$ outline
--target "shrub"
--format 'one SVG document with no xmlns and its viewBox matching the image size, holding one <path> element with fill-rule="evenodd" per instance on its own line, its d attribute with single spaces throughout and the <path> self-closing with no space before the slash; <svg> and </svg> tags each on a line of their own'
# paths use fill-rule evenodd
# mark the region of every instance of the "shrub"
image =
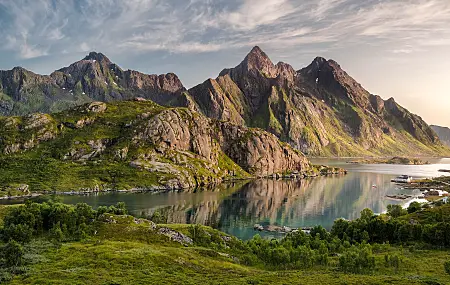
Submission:
<svg viewBox="0 0 450 285">
<path fill-rule="evenodd" d="M 64 234 L 62 230 L 59 221 L 57 224 L 53 226 L 53 227 L 49 232 L 51 238 L 57 242 L 62 242 L 64 238 Z"/>
<path fill-rule="evenodd" d="M 395 270 L 397 272 L 399 268 L 402 261 L 402 258 L 395 254 L 393 255 L 389 254 L 385 254 L 385 266 L 388 267 L 393 267 Z"/>
<path fill-rule="evenodd" d="M 167 216 L 159 212 L 161 211 L 155 211 L 151 217 L 150 216 L 150 220 L 157 224 L 163 224 L 167 223 Z"/>
<path fill-rule="evenodd" d="M 22 264 L 24 252 L 22 246 L 17 242 L 13 240 L 11 240 L 5 245 L 3 249 L 3 253 L 6 263 L 6 265 L 10 267 L 15 266 L 19 266 Z"/>
<path fill-rule="evenodd" d="M 2 233 L 2 237 L 5 242 L 9 240 L 14 240 L 21 243 L 25 243 L 30 241 L 32 237 L 33 233 L 32 229 L 26 224 L 11 224 L 4 227 Z"/>
<path fill-rule="evenodd" d="M 339 261 L 339 267 L 342 271 L 346 272 L 357 273 L 361 273 L 373 270 L 375 267 L 375 257 L 373 256 L 371 246 L 366 244 L 363 244 L 357 247 L 353 246 L 347 250 L 340 256 Z"/>
<path fill-rule="evenodd" d="M 444 264 L 444 269 L 447 274 L 450 274 L 450 261 L 446 261 Z"/>
</svg>

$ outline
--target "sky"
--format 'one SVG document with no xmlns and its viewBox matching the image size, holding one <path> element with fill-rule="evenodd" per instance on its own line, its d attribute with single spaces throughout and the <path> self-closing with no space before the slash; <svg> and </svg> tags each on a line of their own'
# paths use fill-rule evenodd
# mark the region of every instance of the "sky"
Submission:
<svg viewBox="0 0 450 285">
<path fill-rule="evenodd" d="M 188 88 L 218 75 L 223 68 L 236 66 L 255 45 L 260 46 L 274 62 L 283 61 L 298 69 L 306 66 L 317 56 L 333 59 L 370 92 L 386 99 L 391 97 L 414 113 L 418 114 L 429 123 L 450 127 L 450 58 L 450 0 L 122 0 L 0 0 L 0 69 L 10 69 L 15 66 L 21 66 L 41 74 L 47 74 L 82 58 L 91 51 L 102 52 L 123 68 L 158 74 L 170 72 L 176 73 Z"/>
</svg>

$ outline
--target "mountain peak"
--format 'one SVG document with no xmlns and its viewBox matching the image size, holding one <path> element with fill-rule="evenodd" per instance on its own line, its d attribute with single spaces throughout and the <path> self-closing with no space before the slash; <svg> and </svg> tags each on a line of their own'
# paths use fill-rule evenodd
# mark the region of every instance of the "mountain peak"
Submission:
<svg viewBox="0 0 450 285">
<path fill-rule="evenodd" d="M 82 60 L 95 60 L 100 62 L 104 62 L 111 63 L 111 62 L 108 57 L 107 58 L 104 54 L 95 52 L 91 52 Z"/>
<path fill-rule="evenodd" d="M 259 46 L 255 46 L 245 58 L 241 65 L 244 65 L 247 70 L 257 70 L 263 72 L 267 75 L 271 77 L 276 77 L 276 69 L 273 63 L 267 55 Z"/>
<path fill-rule="evenodd" d="M 250 52 L 249 54 L 265 54 L 259 46 L 254 46 Z"/>
</svg>

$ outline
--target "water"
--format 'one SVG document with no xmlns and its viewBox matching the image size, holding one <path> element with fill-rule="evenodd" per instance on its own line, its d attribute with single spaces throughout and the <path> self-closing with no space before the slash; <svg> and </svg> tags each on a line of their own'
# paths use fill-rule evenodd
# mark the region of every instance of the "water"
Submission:
<svg viewBox="0 0 450 285">
<path fill-rule="evenodd" d="M 228 184 L 224 184 L 211 191 L 194 191 L 170 192 L 154 194 L 150 193 L 114 193 L 86 196 L 63 196 L 62 200 L 66 203 L 73 203 L 84 202 L 95 207 L 102 205 L 112 205 L 120 201 L 125 202 L 130 212 L 136 215 L 146 217 L 150 216 L 157 210 L 167 215 L 169 223 L 197 223 L 211 226 L 243 239 L 250 238 L 257 233 L 253 230 L 253 225 L 257 223 L 265 225 L 269 224 L 293 227 L 302 227 L 320 225 L 330 229 L 335 219 L 342 217 L 348 219 L 356 219 L 363 208 L 371 208 L 376 214 L 385 211 L 388 204 L 407 203 L 408 201 L 397 201 L 386 198 L 386 195 L 399 194 L 418 195 L 420 191 L 405 190 L 389 181 L 398 175 L 406 174 L 419 178 L 441 176 L 439 169 L 450 169 L 450 159 L 430 159 L 431 165 L 415 166 L 387 165 L 369 165 L 347 164 L 346 160 L 328 159 L 313 159 L 313 163 L 348 168 L 349 174 L 342 176 L 323 177 L 307 179 L 297 181 L 287 180 L 268 180 L 244 181 Z"/>
</svg>

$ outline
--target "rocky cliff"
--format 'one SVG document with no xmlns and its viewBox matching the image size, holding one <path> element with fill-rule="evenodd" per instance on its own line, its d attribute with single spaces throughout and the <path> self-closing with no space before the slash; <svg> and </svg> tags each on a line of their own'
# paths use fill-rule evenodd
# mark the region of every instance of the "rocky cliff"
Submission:
<svg viewBox="0 0 450 285">
<path fill-rule="evenodd" d="M 448 146 L 450 146 L 450 128 L 437 126 L 435 125 L 431 125 L 430 127 L 434 130 L 442 142 Z"/>
<path fill-rule="evenodd" d="M 149 101 L 139 100 L 132 101 L 121 101 L 113 103 L 94 102 L 51 115 L 39 113 L 22 117 L 0 117 L 0 163 L 2 170 L 0 177 L 0 185 L 28 184 L 32 190 L 52 190 L 61 191 L 85 189 L 93 190 L 142 188 L 147 189 L 178 189 L 205 185 L 229 179 L 236 179 L 293 173 L 300 175 L 310 170 L 309 162 L 302 153 L 279 141 L 274 135 L 259 129 L 253 129 L 211 119 L 186 108 L 166 108 Z"/>
<path fill-rule="evenodd" d="M 275 65 L 259 47 L 255 47 L 237 67 L 223 70 L 216 79 L 210 79 L 188 91 L 202 112 L 210 117 L 264 129 L 272 133 L 295 148 L 309 155 L 332 156 L 407 155 L 438 155 L 450 152 L 450 150 L 444 147 L 432 129 L 418 116 L 401 107 L 394 99 L 384 100 L 379 96 L 371 94 L 342 69 L 335 61 L 318 57 L 308 66 L 296 72 L 291 65 L 281 62 Z"/>
</svg>

